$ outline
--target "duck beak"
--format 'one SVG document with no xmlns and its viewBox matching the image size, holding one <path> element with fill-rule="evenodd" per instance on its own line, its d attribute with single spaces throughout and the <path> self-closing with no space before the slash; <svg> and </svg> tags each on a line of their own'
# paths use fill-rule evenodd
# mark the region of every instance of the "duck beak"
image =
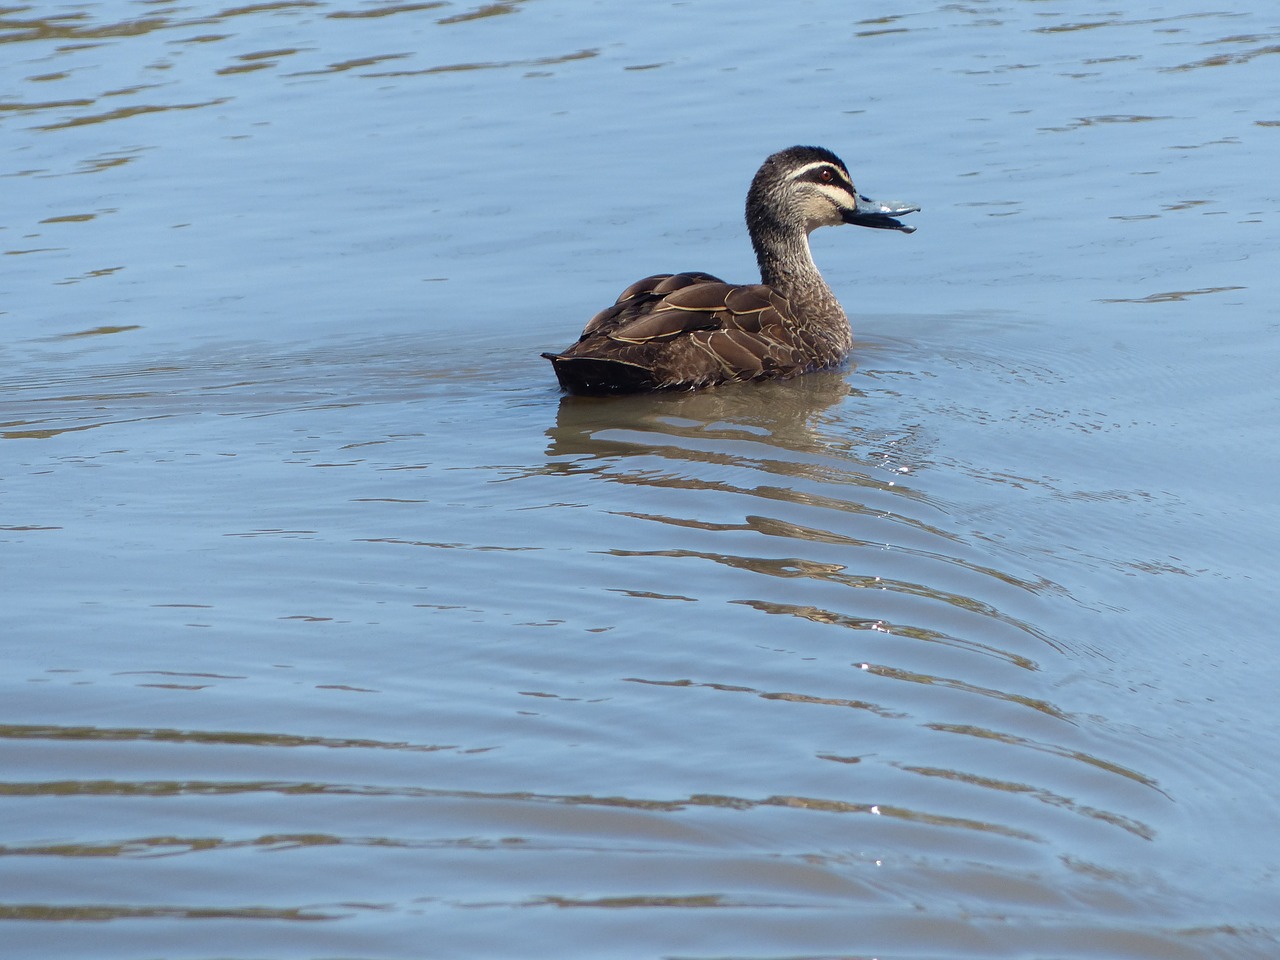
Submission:
<svg viewBox="0 0 1280 960">
<path fill-rule="evenodd" d="M 842 210 L 842 215 L 845 223 L 874 228 L 897 230 L 909 234 L 916 230 L 915 226 L 903 224 L 895 218 L 919 211 L 921 207 L 917 205 L 898 202 L 883 202 L 872 200 L 859 194 L 855 208 Z"/>
</svg>

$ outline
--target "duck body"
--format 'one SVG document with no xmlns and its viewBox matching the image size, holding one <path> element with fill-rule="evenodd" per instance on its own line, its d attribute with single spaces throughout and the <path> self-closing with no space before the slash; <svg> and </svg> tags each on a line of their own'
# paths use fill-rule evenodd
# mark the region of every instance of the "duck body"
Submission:
<svg viewBox="0 0 1280 960">
<path fill-rule="evenodd" d="M 641 280 L 624 290 L 615 304 L 590 319 L 580 340 L 562 354 L 548 354 L 563 387 L 571 392 L 595 394 L 650 391 L 677 388 L 692 389 L 733 380 L 754 380 L 789 376 L 842 363 L 852 344 L 848 322 L 824 325 L 796 323 L 791 302 L 768 284 L 733 285 L 705 273 L 658 274 Z"/>
<path fill-rule="evenodd" d="M 784 378 L 841 364 L 848 356 L 853 338 L 847 316 L 812 260 L 807 236 L 816 227 L 846 223 L 913 232 L 894 218 L 920 209 L 914 205 L 877 203 L 858 194 L 841 159 L 824 148 L 799 146 L 769 156 L 754 178 L 747 199 L 747 223 L 763 282 L 739 286 L 702 272 L 653 275 L 626 287 L 614 304 L 591 318 L 577 342 L 562 352 L 543 354 L 553 365 L 562 389 L 579 394 L 609 394 L 706 387 L 724 382 Z"/>
</svg>

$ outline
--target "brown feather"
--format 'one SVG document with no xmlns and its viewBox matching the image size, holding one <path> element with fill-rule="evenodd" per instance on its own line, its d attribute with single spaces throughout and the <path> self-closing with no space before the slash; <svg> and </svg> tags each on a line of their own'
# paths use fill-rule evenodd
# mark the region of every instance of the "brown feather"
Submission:
<svg viewBox="0 0 1280 960">
<path fill-rule="evenodd" d="M 718 330 L 708 334 L 705 348 L 714 356 L 725 373 L 727 379 L 753 379 L 761 375 L 765 370 L 761 359 L 760 343 L 747 340 L 744 334 L 735 335 L 735 331 Z"/>
<path fill-rule="evenodd" d="M 725 282 L 704 283 L 691 284 L 669 294 L 665 298 L 664 306 L 671 307 L 682 310 L 711 311 L 724 309 L 727 296 L 735 287 Z"/>
<path fill-rule="evenodd" d="M 611 339 L 631 343 L 640 343 L 669 340 L 680 335 L 699 330 L 713 329 L 722 325 L 716 315 L 712 312 L 670 309 L 663 303 L 654 311 L 622 325 L 609 333 Z"/>
<path fill-rule="evenodd" d="M 615 303 L 621 303 L 640 294 L 652 292 L 657 285 L 671 278 L 672 274 L 660 274 L 647 277 L 628 286 L 618 297 Z"/>
<path fill-rule="evenodd" d="M 770 308 L 772 304 L 770 296 L 772 292 L 770 288 L 762 284 L 752 285 L 731 286 L 724 299 L 725 306 L 735 314 L 740 314 L 756 312 Z"/>
<path fill-rule="evenodd" d="M 697 272 L 688 272 L 668 276 L 652 288 L 652 292 L 665 295 L 694 284 L 710 282 L 711 283 L 723 283 L 719 279 L 708 274 Z"/>
<path fill-rule="evenodd" d="M 728 381 L 791 376 L 843 362 L 852 343 L 847 316 L 813 263 L 805 237 L 815 227 L 859 222 L 869 226 L 901 225 L 889 217 L 851 219 L 867 201 L 857 199 L 840 158 L 823 148 L 796 146 L 770 156 L 757 172 L 747 198 L 747 224 L 765 283 L 734 285 L 702 272 L 652 274 L 624 289 L 614 304 L 591 317 L 578 341 L 559 354 L 548 354 L 563 388 L 572 392 L 599 394 L 700 387 Z M 847 204 L 818 186 L 820 173 L 834 171 L 845 188 Z M 894 210 L 911 213 L 914 209 L 897 205 Z M 819 182 L 830 185 L 830 175 Z"/>
</svg>

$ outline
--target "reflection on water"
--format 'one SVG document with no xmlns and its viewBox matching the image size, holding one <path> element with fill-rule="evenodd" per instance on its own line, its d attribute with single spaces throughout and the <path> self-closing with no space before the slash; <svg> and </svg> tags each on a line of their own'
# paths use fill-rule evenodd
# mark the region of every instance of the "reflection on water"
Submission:
<svg viewBox="0 0 1280 960">
<path fill-rule="evenodd" d="M 1268 798 L 1275 793 L 1271 617 L 1256 588 L 1274 579 L 1274 219 L 1263 176 L 1279 120 L 1260 80 L 1280 33 L 1262 14 L 955 6 L 854 16 L 838 5 L 671 4 L 641 16 L 625 5 L 424 2 L 84 3 L 0 10 L 1 175 L 14 181 L 0 225 L 0 320 L 6 330 L 0 437 L 6 671 L 0 692 L 0 929 L 7 956 L 381 956 L 578 956 L 1195 958 L 1273 956 L 1278 941 Z M 855 320 L 857 367 L 780 382 L 610 400 L 559 396 L 538 350 L 575 333 L 592 306 L 638 269 L 696 268 L 746 279 L 752 263 L 739 223 L 742 183 L 767 152 L 801 140 L 832 145 L 872 181 L 925 183 L 938 214 L 910 251 L 815 245 L 815 255 Z"/>
<path fill-rule="evenodd" d="M 167 76 L 187 49 L 233 49 L 241 37 L 235 33 L 189 33 L 214 28 L 233 30 L 244 25 L 241 18 L 284 17 L 313 35 L 313 18 L 318 14 L 333 21 L 359 21 L 411 15 L 417 27 L 426 12 L 454 6 L 444 2 L 385 5 L 366 9 L 327 9 L 331 5 L 310 0 L 247 5 L 196 14 L 193 8 L 150 9 L 140 17 L 104 23 L 93 22 L 103 5 L 85 2 L 83 11 L 44 17 L 27 16 L 31 8 L 0 11 L 0 42 L 23 52 L 29 47 L 44 55 L 45 72 L 23 78 L 30 82 L 55 85 L 82 79 L 76 75 L 94 63 L 92 52 L 102 43 L 129 38 L 137 44 L 152 35 L 164 45 L 153 48 L 158 59 L 147 65 L 155 81 L 96 91 L 96 95 L 42 100 L 32 99 L 0 104 L 0 110 L 33 116 L 50 111 L 65 118 L 34 128 L 43 131 L 57 131 L 85 125 L 118 121 L 151 113 L 216 107 L 229 102 L 227 96 L 196 102 L 132 104 L 103 111 L 86 112 L 109 98 L 130 97 L 190 82 L 191 78 Z M 379 78 L 519 67 L 548 67 L 598 55 L 596 50 L 580 50 L 568 53 L 514 60 L 436 64 L 421 68 L 380 71 L 368 69 L 384 63 L 416 59 L 418 52 L 400 52 L 360 56 L 281 74 L 284 79 L 356 72 L 359 77 Z M 324 48 L 284 46 L 249 52 L 228 52 L 231 62 L 211 69 L 214 76 L 236 77 L 323 58 Z M 488 3 L 466 11 L 432 18 L 438 28 L 520 12 L 519 1 Z"/>
<path fill-rule="evenodd" d="M 470 913 L 588 906 L 603 910 L 746 911 L 756 935 L 786 939 L 767 918 L 768 908 L 874 911 L 886 937 L 910 942 L 921 890 L 965 906 L 938 917 L 937 938 L 956 938 L 979 911 L 1015 911 L 1092 937 L 1097 922 L 1064 902 L 1121 903 L 1119 916 L 1142 916 L 1151 950 L 1125 947 L 1128 955 L 1180 955 L 1172 899 L 1186 896 L 1117 867 L 1160 840 L 1175 797 L 1117 723 L 1072 704 L 1064 665 L 1083 656 L 1077 638 L 1053 628 L 1055 610 L 1076 602 L 1067 588 L 956 524 L 936 436 L 889 420 L 919 419 L 925 396 L 905 399 L 926 370 L 843 371 L 701 393 L 602 400 L 557 396 L 542 384 L 489 397 L 485 372 L 431 367 L 374 346 L 259 359 L 195 357 L 167 368 L 96 370 L 51 386 L 22 385 L 26 412 L 6 435 L 50 444 L 81 417 L 117 436 L 150 407 L 157 425 L 150 447 L 99 456 L 103 494 L 122 499 L 117 537 L 129 537 L 131 469 L 147 467 L 149 507 L 185 516 L 195 549 L 155 545 L 184 581 L 217 581 L 231 564 L 249 578 L 211 596 L 144 561 L 128 561 L 147 572 L 137 609 L 110 629 L 141 638 L 146 654 L 97 667 L 64 645 L 52 672 L 36 656 L 23 680 L 80 692 L 75 722 L 7 723 L 0 739 L 25 773 L 0 785 L 16 823 L 0 857 L 61 884 L 59 864 L 76 864 L 88 892 L 70 902 L 47 891 L 3 904 L 6 921 L 345 923 L 367 911 L 413 912 L 422 895 L 389 888 L 381 875 L 423 891 L 436 917 L 473 943 Z M 239 436 L 233 470 L 195 476 L 179 468 L 184 455 Z M 171 652 L 174 623 L 211 631 L 197 665 Z M 341 487 L 351 506 L 335 511 L 316 466 L 355 471 Z M 326 565 L 359 570 L 355 595 L 334 596 Z M 122 889 L 111 864 L 145 864 L 149 879 Z M 303 564 L 314 583 L 292 582 L 280 596 L 277 570 Z M 213 505 L 252 501 L 257 519 Z M 107 805 L 78 827 L 78 807 Z M 100 723 L 98 703 L 127 722 Z M 71 462 L 51 461 L 60 488 Z M 272 854 L 264 869 L 242 858 Z"/>
<path fill-rule="evenodd" d="M 831 417 L 832 407 L 858 392 L 851 390 L 846 372 L 825 372 L 775 384 L 765 383 L 747 389 L 731 386 L 719 390 L 621 398 L 561 397 L 547 452 L 555 460 L 545 468 L 551 472 L 600 472 L 592 460 L 625 457 L 629 463 L 642 463 L 645 455 L 671 461 L 745 468 L 754 481 L 775 479 L 780 482 L 731 490 L 760 497 L 788 499 L 830 509 L 864 513 L 874 508 L 850 499 L 846 490 L 824 498 L 817 492 L 827 480 L 917 500 L 922 497 L 902 480 L 909 468 L 894 466 L 888 446 L 900 455 L 907 448 L 914 463 L 927 466 L 927 452 L 905 432 L 890 440 L 852 419 Z M 726 481 L 632 472 L 611 474 L 606 463 L 604 476 L 613 481 L 726 490 Z M 815 481 L 811 491 L 794 484 L 801 480 Z"/>
<path fill-rule="evenodd" d="M 980 599 L 889 576 L 886 551 L 907 559 L 913 572 L 938 563 L 979 575 L 980 593 L 991 589 L 980 578 L 991 577 L 1032 592 L 1062 590 L 1046 580 L 1028 581 L 957 555 L 955 538 L 925 519 L 934 502 L 911 486 L 905 467 L 900 472 L 867 455 L 863 426 L 831 409 L 851 394 L 845 374 L 827 373 L 747 390 L 735 388 L 699 393 L 667 394 L 614 401 L 575 397 L 562 397 L 549 451 L 549 471 L 582 474 L 613 483 L 712 493 L 724 497 L 758 500 L 775 512 L 794 505 L 827 519 L 824 526 L 803 524 L 777 516 L 749 514 L 730 520 L 711 520 L 706 510 L 689 517 L 618 511 L 623 516 L 709 532 L 747 532 L 754 542 L 797 541 L 796 550 L 812 549 L 804 543 L 833 545 L 845 556 L 873 553 L 870 573 L 851 572 L 848 565 L 800 559 L 716 554 L 685 549 L 650 551 L 611 550 L 610 555 L 705 560 L 771 577 L 812 579 L 845 587 L 923 598 L 1009 625 L 1057 649 L 1055 641 L 1032 625 L 1009 616 Z M 997 650 L 990 642 L 963 640 L 927 626 L 848 616 L 811 607 L 752 599 L 735 601 L 772 613 L 791 613 L 812 621 L 837 622 L 920 639 Z M 1032 660 L 1010 651 L 998 651 L 1000 658 L 1031 667 Z M 918 444 L 912 445 L 913 470 L 929 467 Z M 854 529 L 859 518 L 867 522 L 864 535 L 834 528 Z M 910 527 L 908 541 L 885 525 Z M 733 482 L 738 473 L 751 484 Z"/>
</svg>

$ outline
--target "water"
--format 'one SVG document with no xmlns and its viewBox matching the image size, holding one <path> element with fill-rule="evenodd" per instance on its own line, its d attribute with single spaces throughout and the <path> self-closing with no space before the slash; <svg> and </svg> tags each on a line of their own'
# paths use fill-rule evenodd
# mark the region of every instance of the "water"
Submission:
<svg viewBox="0 0 1280 960">
<path fill-rule="evenodd" d="M 546 1 L 484 5 L 291 2 L 226 7 L 125 1 L 9 8 L 0 14 L 3 358 L 0 460 L 5 672 L 0 684 L 0 933 L 12 957 L 1272 957 L 1280 950 L 1274 632 L 1277 321 L 1277 17 L 1232 6 L 975 3 L 913 9 L 814 2 L 763 8 L 716 2 L 648 7 Z M 856 323 L 851 369 L 697 394 L 599 400 L 561 397 L 539 352 L 568 344 L 587 317 L 640 275 L 685 268 L 753 280 L 740 209 L 748 180 L 766 153 L 798 141 L 831 146 L 869 195 L 922 203 L 914 236 L 835 229 L 814 235 L 815 256 Z"/>
</svg>

